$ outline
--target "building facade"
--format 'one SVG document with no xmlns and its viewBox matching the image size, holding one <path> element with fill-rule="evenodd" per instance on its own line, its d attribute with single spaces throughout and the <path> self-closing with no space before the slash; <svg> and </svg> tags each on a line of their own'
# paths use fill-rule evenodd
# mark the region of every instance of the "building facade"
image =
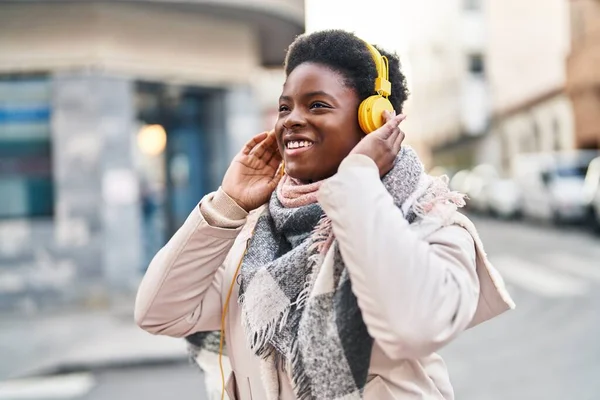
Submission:
<svg viewBox="0 0 600 400">
<path fill-rule="evenodd" d="M 252 134 L 269 127 L 282 79 L 281 68 L 287 45 L 304 30 L 304 3 L 296 0 L 207 1 L 62 1 L 0 2 L 0 192 L 3 199 L 0 205 L 0 301 L 1 307 L 34 309 L 51 304 L 103 304 L 109 299 L 132 294 L 150 257 L 178 227 L 204 194 L 216 188 L 233 155 Z"/>
<path fill-rule="evenodd" d="M 420 54 L 427 66 L 426 73 L 422 73 L 423 69 L 415 62 L 413 69 L 421 74 L 416 83 L 414 96 L 415 100 L 414 108 L 421 121 L 427 121 L 423 134 L 432 154 L 432 165 L 444 166 L 451 172 L 473 165 L 477 153 L 474 149 L 482 139 L 488 129 L 490 110 L 490 98 L 488 65 L 488 51 L 489 33 L 486 19 L 487 2 L 480 0 L 456 0 L 445 2 L 429 0 L 429 5 L 424 10 L 423 18 L 430 33 L 425 43 L 414 42 L 414 55 Z M 430 47 L 429 53 L 421 51 Z M 436 18 L 426 16 L 430 13 Z"/>
<path fill-rule="evenodd" d="M 600 149 L 600 1 L 596 0 L 569 0 L 571 21 L 571 50 L 567 63 L 567 92 L 573 104 L 575 126 L 575 145 L 582 149 Z"/>
<path fill-rule="evenodd" d="M 486 153 L 497 155 L 490 162 L 502 173 L 508 176 L 514 176 L 516 172 L 515 157 L 520 154 L 571 150 L 576 148 L 572 103 L 563 88 L 559 88 L 537 96 L 495 115 L 495 118 L 490 130 L 489 140 L 485 143 L 490 147 Z"/>
<path fill-rule="evenodd" d="M 497 149 L 491 163 L 507 175 L 512 175 L 513 161 L 518 154 L 569 150 L 575 148 L 572 104 L 565 91 L 566 77 L 566 61 L 570 47 L 568 4 L 563 0 L 534 0 L 526 2 L 490 0 L 488 18 L 490 28 L 489 61 L 492 101 L 489 149 Z"/>
<path fill-rule="evenodd" d="M 443 30 L 449 37 L 446 41 L 446 52 L 454 54 L 459 66 L 457 74 L 449 61 L 437 62 L 438 67 L 442 65 L 456 77 L 453 81 L 459 83 L 447 87 L 445 96 L 455 96 L 455 104 L 439 104 L 432 113 L 445 113 L 455 117 L 433 125 L 427 137 L 432 149 L 432 164 L 446 167 L 450 172 L 484 163 L 493 165 L 501 172 L 510 174 L 511 161 L 518 153 L 551 150 L 566 150 L 575 147 L 572 106 L 565 90 L 567 76 L 565 62 L 570 50 L 568 4 L 563 0 L 461 0 L 453 3 L 454 14 L 448 9 L 445 19 L 457 21 L 454 30 Z M 435 96 L 424 97 L 419 109 L 426 110 L 427 100 Z"/>
</svg>

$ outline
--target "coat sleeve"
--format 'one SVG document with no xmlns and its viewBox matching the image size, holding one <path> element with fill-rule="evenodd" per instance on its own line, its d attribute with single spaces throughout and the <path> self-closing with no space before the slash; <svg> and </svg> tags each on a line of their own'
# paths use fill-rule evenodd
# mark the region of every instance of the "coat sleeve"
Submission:
<svg viewBox="0 0 600 400">
<path fill-rule="evenodd" d="M 135 307 L 135 321 L 143 329 L 151 333 L 179 337 L 184 337 L 194 332 L 216 330 L 220 329 L 222 307 L 221 292 L 221 284 L 225 258 L 246 221 L 247 213 L 242 209 L 220 189 L 218 191 L 207 195 L 191 213 L 185 222 L 162 249 L 155 255 L 148 268 L 138 290 Z"/>
<path fill-rule="evenodd" d="M 369 333 L 388 356 L 393 359 L 419 358 L 430 354 L 449 342 L 468 326 L 474 315 L 478 302 L 479 284 L 476 272 L 476 255 L 473 237 L 464 229 L 457 226 L 446 226 L 422 240 L 412 229 L 381 182 L 377 167 L 371 158 L 361 155 L 351 155 L 343 161 L 337 174 L 328 180 L 319 190 L 319 202 L 332 221 L 333 229 L 352 282 L 352 286 Z"/>
</svg>

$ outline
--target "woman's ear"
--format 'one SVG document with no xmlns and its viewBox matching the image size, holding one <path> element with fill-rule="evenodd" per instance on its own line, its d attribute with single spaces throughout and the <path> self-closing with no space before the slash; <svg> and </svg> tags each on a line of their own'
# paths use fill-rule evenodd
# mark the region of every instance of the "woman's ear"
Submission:
<svg viewBox="0 0 600 400">
<path fill-rule="evenodd" d="M 279 169 L 278 174 L 281 176 L 285 175 L 285 163 L 282 159 Z"/>
</svg>

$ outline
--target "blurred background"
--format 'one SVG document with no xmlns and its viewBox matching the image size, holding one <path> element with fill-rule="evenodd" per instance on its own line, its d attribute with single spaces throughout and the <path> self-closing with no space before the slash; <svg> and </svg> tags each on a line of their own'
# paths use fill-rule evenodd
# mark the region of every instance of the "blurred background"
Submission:
<svg viewBox="0 0 600 400">
<path fill-rule="evenodd" d="M 135 291 L 150 259 L 179 226 L 204 194 L 216 189 L 233 155 L 250 136 L 274 125 L 283 77 L 285 49 L 299 33 L 329 28 L 345 28 L 400 55 L 411 93 L 405 109 L 407 142 L 418 151 L 431 174 L 449 176 L 452 188 L 469 194 L 467 211 L 479 229 L 492 261 L 503 274 L 518 309 L 470 331 L 443 350 L 458 400 L 600 400 L 600 193 L 600 0 L 372 0 L 367 3 L 336 0 L 260 0 L 0 1 L 0 399 L 208 399 L 201 371 L 190 363 L 183 340 L 149 336 L 134 325 L 132 316 Z"/>
</svg>

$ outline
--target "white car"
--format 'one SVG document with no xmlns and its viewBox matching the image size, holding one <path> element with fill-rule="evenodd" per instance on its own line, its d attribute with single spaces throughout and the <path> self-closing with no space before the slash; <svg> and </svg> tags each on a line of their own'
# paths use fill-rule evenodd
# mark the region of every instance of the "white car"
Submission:
<svg viewBox="0 0 600 400">
<path fill-rule="evenodd" d="M 456 191 L 463 193 L 466 193 L 467 188 L 466 186 L 470 173 L 470 171 L 466 169 L 458 171 L 454 174 L 449 183 L 451 190 Z"/>
<path fill-rule="evenodd" d="M 568 152 L 529 154 L 519 157 L 516 161 L 516 180 L 520 188 L 523 198 L 523 215 L 535 219 L 552 220 L 556 223 L 571 222 L 584 222 L 589 214 L 589 207 L 586 203 L 584 192 L 584 182 L 590 160 L 597 156 L 597 152 L 580 151 Z"/>
<path fill-rule="evenodd" d="M 466 189 L 466 193 L 469 199 L 468 204 L 469 208 L 478 213 L 486 213 L 490 211 L 489 206 L 489 201 L 488 197 L 489 193 L 489 187 L 500 178 L 497 171 L 493 166 L 486 164 L 480 164 L 472 169 L 469 175 L 466 179 L 465 185 Z"/>
<path fill-rule="evenodd" d="M 512 219 L 520 217 L 522 212 L 522 196 L 520 188 L 514 180 L 510 179 L 498 179 L 487 186 L 487 192 L 486 197 L 490 213 L 495 216 L 505 219 Z"/>
<path fill-rule="evenodd" d="M 600 157 L 597 157 L 590 162 L 585 179 L 584 192 L 584 196 L 589 212 L 590 224 L 600 233 Z"/>
</svg>

